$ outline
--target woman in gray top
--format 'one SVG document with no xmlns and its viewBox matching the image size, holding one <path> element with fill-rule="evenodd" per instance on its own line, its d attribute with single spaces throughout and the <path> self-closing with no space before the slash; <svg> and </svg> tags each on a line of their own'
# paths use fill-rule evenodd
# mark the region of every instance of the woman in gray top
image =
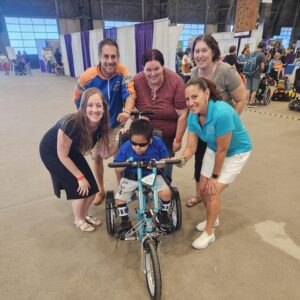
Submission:
<svg viewBox="0 0 300 300">
<path fill-rule="evenodd" d="M 204 77 L 212 81 L 216 84 L 220 91 L 224 100 L 234 107 L 240 115 L 247 101 L 247 92 L 244 83 L 236 70 L 231 66 L 220 61 L 220 50 L 217 42 L 211 34 L 205 34 L 197 37 L 194 41 L 192 49 L 194 62 L 196 66 L 191 70 L 191 78 L 198 77 Z M 195 171 L 194 175 L 196 183 L 196 196 L 189 198 L 186 204 L 189 207 L 193 207 L 202 201 L 199 197 L 200 191 L 199 183 L 202 161 L 206 148 L 206 143 L 199 139 L 198 140 L 198 146 L 195 155 Z"/>
</svg>

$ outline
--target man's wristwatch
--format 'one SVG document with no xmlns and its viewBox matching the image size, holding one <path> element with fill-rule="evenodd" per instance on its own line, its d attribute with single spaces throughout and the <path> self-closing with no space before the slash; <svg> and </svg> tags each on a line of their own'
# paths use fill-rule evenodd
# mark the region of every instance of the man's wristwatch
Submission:
<svg viewBox="0 0 300 300">
<path fill-rule="evenodd" d="M 212 173 L 212 177 L 213 179 L 217 179 L 219 175 L 214 173 Z"/>
</svg>

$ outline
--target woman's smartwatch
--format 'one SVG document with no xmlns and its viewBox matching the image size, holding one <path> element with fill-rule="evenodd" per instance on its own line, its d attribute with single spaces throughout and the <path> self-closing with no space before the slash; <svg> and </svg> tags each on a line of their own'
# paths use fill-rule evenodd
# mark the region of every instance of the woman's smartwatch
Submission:
<svg viewBox="0 0 300 300">
<path fill-rule="evenodd" d="M 217 179 L 219 175 L 214 173 L 212 173 L 212 177 L 213 179 Z"/>
</svg>

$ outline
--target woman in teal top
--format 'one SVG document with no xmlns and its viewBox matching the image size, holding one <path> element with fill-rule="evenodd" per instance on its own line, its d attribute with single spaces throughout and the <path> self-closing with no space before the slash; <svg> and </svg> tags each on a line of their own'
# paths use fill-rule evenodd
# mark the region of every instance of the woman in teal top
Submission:
<svg viewBox="0 0 300 300">
<path fill-rule="evenodd" d="M 207 219 L 196 226 L 197 230 L 203 232 L 193 243 L 192 246 L 197 249 L 203 249 L 215 240 L 214 228 L 220 225 L 218 217 L 220 209 L 220 198 L 223 191 L 236 177 L 241 171 L 248 159 L 252 148 L 252 144 L 247 132 L 239 117 L 238 113 L 228 104 L 224 101 L 220 100 L 221 96 L 215 84 L 210 80 L 203 78 L 193 78 L 186 83 L 185 94 L 185 98 L 190 111 L 188 119 L 188 139 L 186 147 L 183 153 L 183 162 L 185 162 L 193 156 L 197 148 L 198 136 L 207 143 L 207 149 L 205 153 L 201 170 L 200 185 L 200 195 L 207 210 Z"/>
</svg>

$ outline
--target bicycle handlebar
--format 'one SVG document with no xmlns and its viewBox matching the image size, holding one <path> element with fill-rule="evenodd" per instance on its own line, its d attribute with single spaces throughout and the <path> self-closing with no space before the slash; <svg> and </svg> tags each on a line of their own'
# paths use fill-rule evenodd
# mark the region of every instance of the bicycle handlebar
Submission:
<svg viewBox="0 0 300 300">
<path fill-rule="evenodd" d="M 133 111 L 132 110 L 131 115 L 136 117 L 136 118 L 140 117 L 139 118 L 143 116 L 150 116 L 154 115 L 154 112 L 150 111 L 142 111 L 144 112 L 140 111 Z"/>
<path fill-rule="evenodd" d="M 154 167 L 158 165 L 167 164 L 165 165 L 172 164 L 178 164 L 182 162 L 181 159 L 162 159 L 164 160 L 155 161 L 157 160 L 143 161 L 132 161 L 120 162 L 116 162 L 108 163 L 108 167 L 112 168 L 125 167 L 151 167 L 149 166 Z"/>
</svg>

